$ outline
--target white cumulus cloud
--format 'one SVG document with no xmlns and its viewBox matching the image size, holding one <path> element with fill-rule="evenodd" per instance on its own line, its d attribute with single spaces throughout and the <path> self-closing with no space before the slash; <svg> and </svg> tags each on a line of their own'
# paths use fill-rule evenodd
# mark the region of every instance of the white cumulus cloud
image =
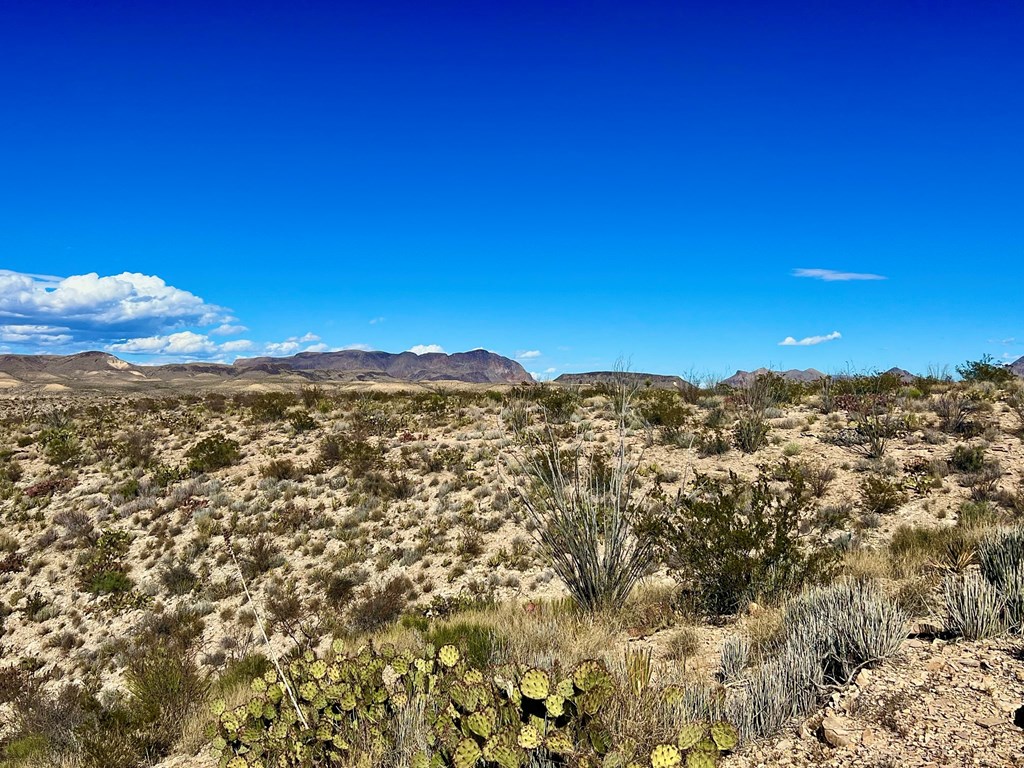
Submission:
<svg viewBox="0 0 1024 768">
<path fill-rule="evenodd" d="M 537 350 L 528 350 L 524 351 L 516 351 L 516 359 L 521 360 L 526 360 L 538 358 L 542 355 L 541 351 Z"/>
<path fill-rule="evenodd" d="M 418 355 L 433 353 L 445 354 L 445 351 L 442 346 L 435 344 L 430 344 L 428 345 L 415 345 L 406 351 L 408 351 Z"/>
<path fill-rule="evenodd" d="M 0 325 L 0 341 L 23 344 L 34 344 L 46 346 L 66 344 L 72 340 L 73 336 L 67 332 L 68 328 L 60 326 L 36 325 Z"/>
<path fill-rule="evenodd" d="M 825 281 L 866 281 L 887 280 L 885 276 L 869 273 L 846 272 L 828 269 L 795 269 L 792 274 L 797 277 L 813 278 Z"/>
<path fill-rule="evenodd" d="M 310 342 L 320 342 L 320 336 L 310 332 L 300 336 L 293 336 L 279 342 L 269 342 L 264 345 L 264 354 L 279 357 L 292 355 L 300 351 L 311 352 L 323 352 L 329 349 L 327 344 Z"/>
<path fill-rule="evenodd" d="M 54 323 L 72 329 L 96 330 L 113 329 L 151 331 L 168 329 L 185 324 L 206 325 L 231 322 L 230 314 L 224 308 L 208 303 L 191 292 L 171 286 L 157 276 L 126 272 L 111 276 L 101 276 L 95 272 L 61 278 L 4 270 L 0 274 L 0 315 L 11 324 L 37 325 Z"/>
<path fill-rule="evenodd" d="M 791 336 L 787 337 L 778 343 L 779 346 L 811 346 L 835 340 L 842 338 L 841 333 L 837 331 L 825 335 L 821 335 L 806 337 L 802 339 L 798 340 Z"/>
</svg>

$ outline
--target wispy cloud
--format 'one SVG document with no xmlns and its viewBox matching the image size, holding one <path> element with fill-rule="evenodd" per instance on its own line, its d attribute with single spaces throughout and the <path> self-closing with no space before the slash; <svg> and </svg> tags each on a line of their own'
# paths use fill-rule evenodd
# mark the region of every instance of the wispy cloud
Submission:
<svg viewBox="0 0 1024 768">
<path fill-rule="evenodd" d="M 842 338 L 841 333 L 837 331 L 825 335 L 821 335 L 806 337 L 802 339 L 798 340 L 791 336 L 787 337 L 778 343 L 779 346 L 811 346 L 835 340 Z"/>
<path fill-rule="evenodd" d="M 516 360 L 527 360 L 539 358 L 542 354 L 540 350 L 527 350 L 523 351 L 516 351 Z"/>
<path fill-rule="evenodd" d="M 386 318 L 384 316 L 372 318 L 369 322 L 370 325 L 374 325 L 379 324 L 385 322 Z"/>
<path fill-rule="evenodd" d="M 415 345 L 406 351 L 412 352 L 417 355 L 436 353 L 444 354 L 445 352 L 442 346 L 435 344 L 430 344 L 426 345 Z"/>
<path fill-rule="evenodd" d="M 235 335 L 246 332 L 250 329 L 244 325 L 236 324 L 223 324 L 209 331 L 210 335 Z"/>
<path fill-rule="evenodd" d="M 827 269 L 804 269 L 802 268 L 793 270 L 793 275 L 797 277 L 810 278 L 826 281 L 866 281 L 887 280 L 885 276 L 869 273 L 846 272 Z"/>
</svg>

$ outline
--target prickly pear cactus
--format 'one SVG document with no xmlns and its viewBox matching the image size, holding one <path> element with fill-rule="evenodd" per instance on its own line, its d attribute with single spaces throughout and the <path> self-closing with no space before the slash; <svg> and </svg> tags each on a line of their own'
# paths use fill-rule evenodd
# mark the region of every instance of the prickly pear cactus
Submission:
<svg viewBox="0 0 1024 768">
<path fill-rule="evenodd" d="M 652 768 L 674 768 L 682 763 L 682 757 L 679 750 L 676 746 L 669 744 L 658 744 L 652 751 L 650 757 Z"/>
<path fill-rule="evenodd" d="M 459 742 L 453 755 L 453 762 L 454 768 L 473 768 L 482 755 L 482 753 L 475 740 L 467 738 Z"/>
<path fill-rule="evenodd" d="M 705 738 L 707 731 L 703 725 L 698 723 L 690 723 L 683 726 L 680 730 L 677 740 L 677 745 L 680 750 L 687 750 L 691 749 L 698 744 L 701 740 Z"/>
<path fill-rule="evenodd" d="M 457 665 L 460 658 L 460 654 L 457 648 L 453 645 L 445 645 L 438 650 L 438 659 L 443 666 L 449 669 Z"/>
<path fill-rule="evenodd" d="M 547 698 L 550 692 L 551 685 L 549 675 L 541 669 L 531 668 L 525 673 L 520 681 L 520 691 L 524 697 L 535 700 L 543 700 Z"/>
<path fill-rule="evenodd" d="M 699 750 L 687 753 L 686 764 L 686 768 L 715 768 L 716 763 L 716 759 L 714 755 L 708 752 Z"/>
<path fill-rule="evenodd" d="M 739 734 L 736 728 L 728 722 L 716 722 L 711 727 L 711 738 L 719 750 L 724 752 L 733 750 L 737 746 L 739 739 Z"/>
</svg>

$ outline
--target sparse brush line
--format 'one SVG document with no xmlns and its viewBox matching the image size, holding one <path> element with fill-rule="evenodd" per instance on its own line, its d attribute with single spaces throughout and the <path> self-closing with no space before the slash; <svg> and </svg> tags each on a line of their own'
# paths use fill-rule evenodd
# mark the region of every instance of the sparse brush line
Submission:
<svg viewBox="0 0 1024 768">
<path fill-rule="evenodd" d="M 278 658 L 273 649 L 263 621 L 258 611 L 255 603 L 249 591 L 242 571 L 239 564 L 228 534 L 224 533 L 224 540 L 236 570 L 245 595 L 254 615 L 267 648 L 268 652 L 296 712 L 297 716 L 304 727 L 308 727 L 307 720 L 302 712 L 290 683 L 281 666 Z"/>
</svg>

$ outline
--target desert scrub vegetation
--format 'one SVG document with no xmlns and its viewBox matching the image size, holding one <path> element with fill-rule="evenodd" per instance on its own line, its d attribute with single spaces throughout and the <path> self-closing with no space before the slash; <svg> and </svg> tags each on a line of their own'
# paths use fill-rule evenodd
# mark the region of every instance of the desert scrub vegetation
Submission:
<svg viewBox="0 0 1024 768">
<path fill-rule="evenodd" d="M 646 768 L 655 763 L 712 758 L 713 723 L 730 723 L 744 744 L 787 728 L 843 687 L 858 665 L 884 664 L 910 626 L 948 641 L 1021 632 L 1020 527 L 1024 506 L 1024 456 L 1013 383 L 834 376 L 828 384 L 767 381 L 753 392 L 719 386 L 681 391 L 525 386 L 499 392 L 435 387 L 415 393 L 324 387 L 268 398 L 226 394 L 10 396 L 0 422 L 0 671 L 20 681 L 0 689 L 0 721 L 17 710 L 16 728 L 0 731 L 0 760 L 16 765 L 146 765 L 166 754 L 208 757 L 222 717 L 267 694 L 250 687 L 288 683 L 313 730 L 279 722 L 296 711 L 287 694 L 271 719 L 253 712 L 217 752 L 228 762 L 240 757 L 243 736 L 273 754 L 282 731 L 312 766 L 343 740 L 347 764 L 406 765 L 421 752 L 440 767 L 476 754 L 475 768 L 507 768 L 494 755 L 531 764 L 629 759 Z M 373 668 L 428 666 L 437 688 L 415 691 L 412 671 L 387 691 L 387 701 L 329 698 L 327 672 L 312 700 L 299 692 L 317 661 L 350 672 L 365 647 Z M 540 670 L 554 689 L 588 661 L 596 663 L 611 680 L 608 699 L 588 724 L 562 698 L 571 719 L 552 723 L 520 689 L 529 671 Z M 158 707 L 161 685 L 139 686 L 136 636 L 146 628 L 190 638 L 149 642 L 192 671 Z M 52 463 L 41 437 L 47 429 L 74 435 L 78 449 L 71 461 Z M 451 697 L 478 674 L 488 690 L 483 720 Z M 742 418 L 761 419 L 768 431 L 750 454 L 734 441 Z M 870 449 L 875 427 L 862 402 L 885 396 L 883 451 Z M 541 746 L 522 747 L 518 735 L 529 724 L 542 733 Z M 444 668 L 437 651 L 450 645 L 460 652 L 456 667 Z M 186 713 L 157 735 L 157 711 Z M 495 674 L 510 682 L 514 690 L 493 687 Z M 214 717 L 209 706 L 222 698 L 225 712 Z M 315 731 L 333 727 L 329 746 Z"/>
<path fill-rule="evenodd" d="M 732 472 L 724 479 L 698 474 L 690 486 L 645 519 L 645 533 L 656 546 L 661 557 L 680 584 L 684 598 L 701 611 L 714 615 L 731 615 L 750 602 L 773 599 L 825 577 L 836 555 L 819 535 L 809 541 L 801 530 L 810 517 L 809 491 L 804 475 L 788 464 L 774 470 L 763 468 L 754 482 L 747 482 Z M 788 477 L 788 487 L 780 492 L 773 485 L 779 472 Z"/>
</svg>

